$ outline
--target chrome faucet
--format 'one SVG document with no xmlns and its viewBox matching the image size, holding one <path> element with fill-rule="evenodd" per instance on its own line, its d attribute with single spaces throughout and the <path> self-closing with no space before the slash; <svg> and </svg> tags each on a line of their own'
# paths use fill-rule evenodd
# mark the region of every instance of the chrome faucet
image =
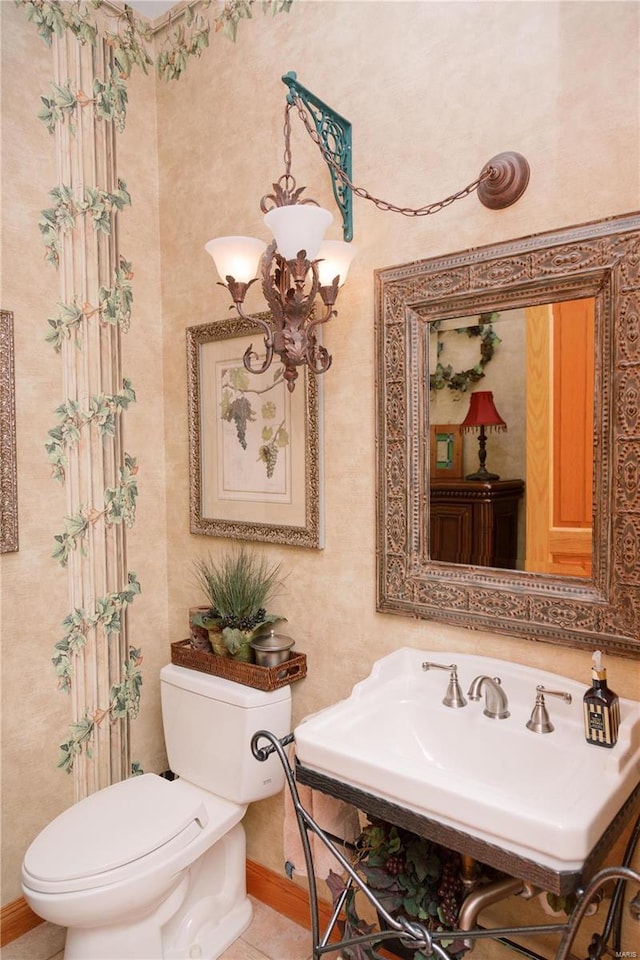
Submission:
<svg viewBox="0 0 640 960">
<path fill-rule="evenodd" d="M 497 719 L 509 718 L 508 701 L 506 694 L 502 688 L 500 678 L 492 678 L 486 675 L 480 675 L 472 681 L 467 695 L 471 701 L 478 701 L 484 691 L 485 697 L 485 708 L 483 712 L 486 717 Z"/>
<path fill-rule="evenodd" d="M 422 669 L 426 671 L 433 669 L 445 670 L 450 672 L 450 678 L 446 694 L 442 702 L 446 706 L 452 708 L 461 708 L 466 706 L 467 702 L 463 694 L 459 683 L 456 664 L 445 665 L 433 662 L 426 661 L 422 663 Z"/>
</svg>

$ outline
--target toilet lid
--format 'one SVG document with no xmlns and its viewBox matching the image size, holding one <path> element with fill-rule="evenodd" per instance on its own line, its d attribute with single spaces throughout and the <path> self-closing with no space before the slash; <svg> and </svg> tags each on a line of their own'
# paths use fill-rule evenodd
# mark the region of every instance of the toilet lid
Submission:
<svg viewBox="0 0 640 960">
<path fill-rule="evenodd" d="M 24 861 L 24 869 L 33 879 L 54 883 L 80 879 L 113 870 L 145 856 L 184 833 L 186 845 L 193 839 L 192 825 L 206 826 L 208 818 L 204 805 L 198 798 L 172 788 L 171 782 L 154 774 L 145 774 L 104 788 L 68 809 L 49 824 L 36 838 L 27 851 Z"/>
</svg>

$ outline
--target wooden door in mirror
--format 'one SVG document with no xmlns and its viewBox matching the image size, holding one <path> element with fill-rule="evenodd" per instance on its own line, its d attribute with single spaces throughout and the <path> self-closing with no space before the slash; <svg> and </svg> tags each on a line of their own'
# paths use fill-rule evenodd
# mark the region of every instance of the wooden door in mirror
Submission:
<svg viewBox="0 0 640 960">
<path fill-rule="evenodd" d="M 382 612 L 432 619 L 467 627 L 591 649 L 595 646 L 622 656 L 640 657 L 640 213 L 614 218 L 376 271 L 377 535 L 377 608 Z M 590 569 L 585 576 L 503 569 L 435 560 L 431 557 L 430 520 L 429 328 L 438 321 L 477 314 L 563 303 L 588 298 L 594 301 L 592 522 Z"/>
</svg>

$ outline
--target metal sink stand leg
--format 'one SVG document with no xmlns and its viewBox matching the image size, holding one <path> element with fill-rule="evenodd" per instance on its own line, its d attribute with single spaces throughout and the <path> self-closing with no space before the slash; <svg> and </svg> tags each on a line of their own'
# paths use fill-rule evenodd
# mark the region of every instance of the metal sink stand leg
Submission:
<svg viewBox="0 0 640 960">
<path fill-rule="evenodd" d="M 280 759 L 291 796 L 302 843 L 308 880 L 313 949 L 312 960 L 320 960 L 324 954 L 359 945 L 364 946 L 399 938 L 403 945 L 422 952 L 427 957 L 435 957 L 441 960 L 452 960 L 451 955 L 439 943 L 439 939 L 495 939 L 512 946 L 506 939 L 514 934 L 554 934 L 562 937 L 555 960 L 569 960 L 569 952 L 588 906 L 602 886 L 612 880 L 618 881 L 602 935 L 594 935 L 587 960 L 599 960 L 606 950 L 606 944 L 613 931 L 615 947 L 619 950 L 623 898 L 627 880 L 640 885 L 640 875 L 629 867 L 640 833 L 640 819 L 636 825 L 625 854 L 624 865 L 604 868 L 595 875 L 581 895 L 566 923 L 528 925 L 490 929 L 429 931 L 422 924 L 389 914 L 335 844 L 341 840 L 322 830 L 301 804 L 293 772 L 284 748 L 294 741 L 293 733 L 279 740 L 272 732 L 262 730 L 252 736 L 251 749 L 257 760 L 265 761 L 274 751 Z M 346 886 L 336 903 L 324 933 L 320 934 L 317 886 L 309 832 L 317 836 L 335 858 L 342 871 L 347 875 Z M 331 942 L 329 938 L 335 929 L 347 896 L 354 886 L 358 888 L 388 925 L 389 929 Z M 513 944 L 513 948 L 528 956 L 545 960 L 541 956 Z M 262 740 L 268 741 L 268 746 L 259 746 Z"/>
</svg>

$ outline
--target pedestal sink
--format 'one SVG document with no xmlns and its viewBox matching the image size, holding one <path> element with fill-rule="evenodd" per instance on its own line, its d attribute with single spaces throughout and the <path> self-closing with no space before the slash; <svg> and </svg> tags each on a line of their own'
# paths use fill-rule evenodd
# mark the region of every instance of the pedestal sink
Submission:
<svg viewBox="0 0 640 960">
<path fill-rule="evenodd" d="M 558 871 L 579 869 L 611 820 L 640 781 L 640 703 L 621 699 L 621 720 L 618 743 L 611 749 L 585 743 L 582 698 L 587 686 L 559 675 L 505 661 L 457 653 L 403 648 L 376 662 L 369 677 L 357 684 L 346 699 L 304 720 L 295 730 L 297 756 L 304 767 L 314 770 Z M 454 710 L 442 704 L 449 678 L 446 672 L 422 669 L 424 660 L 456 665 L 463 693 L 479 674 L 499 678 L 508 699 L 509 716 L 501 720 L 484 716 L 482 700 Z M 571 705 L 551 697 L 547 705 L 555 730 L 544 735 L 527 730 L 538 685 L 572 694 Z"/>
</svg>

